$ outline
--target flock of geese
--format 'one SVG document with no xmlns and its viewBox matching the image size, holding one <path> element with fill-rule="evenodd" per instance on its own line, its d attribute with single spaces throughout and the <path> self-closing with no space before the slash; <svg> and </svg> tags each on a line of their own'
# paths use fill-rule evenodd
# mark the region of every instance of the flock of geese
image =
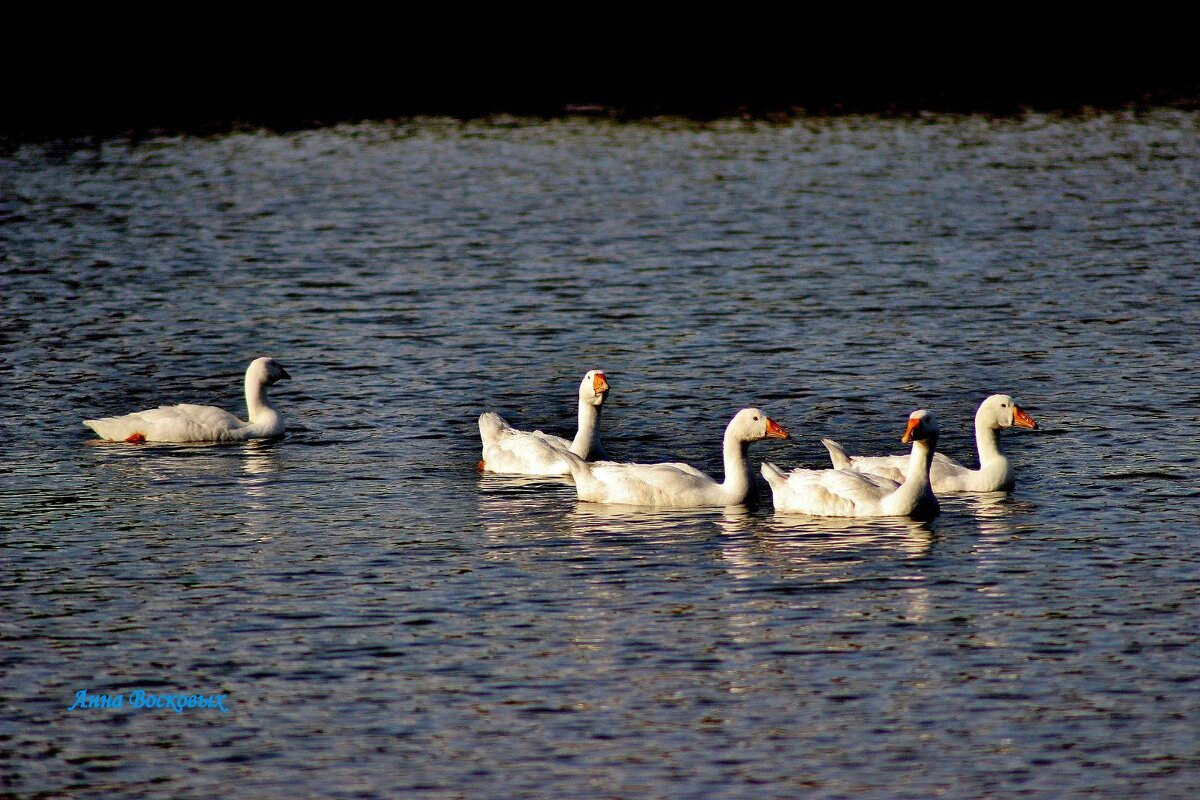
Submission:
<svg viewBox="0 0 1200 800">
<path fill-rule="evenodd" d="M 684 463 L 637 464 L 608 461 L 599 436 L 600 413 L 611 388 L 602 370 L 586 372 L 578 392 L 578 429 L 572 441 L 537 431 L 519 431 L 494 412 L 483 413 L 478 420 L 483 453 L 477 469 L 482 472 L 538 476 L 572 476 L 579 500 L 589 502 L 679 508 L 740 505 L 747 500 L 755 485 L 747 455 L 749 444 L 767 438 L 791 438 L 786 430 L 757 408 L 742 409 L 730 421 L 723 436 L 724 481 L 720 482 Z M 797 469 L 787 472 L 765 461 L 760 470 L 772 490 L 775 510 L 822 516 L 853 517 L 906 516 L 925 518 L 938 514 L 937 493 L 1010 491 L 1015 484 L 1012 466 L 999 448 L 998 431 L 1012 427 L 1037 428 L 1036 422 L 1007 395 L 996 394 L 982 401 L 974 421 L 980 467 L 972 470 L 935 451 L 940 430 L 932 412 L 922 409 L 910 414 L 900 442 L 913 445 L 908 455 L 875 457 L 851 456 L 833 440 L 822 440 L 831 457 L 833 469 Z M 273 358 L 257 358 L 244 375 L 248 422 L 215 407 L 186 404 L 160 407 L 122 416 L 83 421 L 104 440 L 123 442 L 232 442 L 281 436 L 285 429 L 282 416 L 268 404 L 266 387 L 291 376 Z"/>
<path fill-rule="evenodd" d="M 479 471 L 525 475 L 571 475 L 580 501 L 676 508 L 737 505 L 745 502 L 755 486 L 747 455 L 749 444 L 767 438 L 791 438 L 785 429 L 757 408 L 741 409 L 728 424 L 723 437 L 724 481 L 720 482 L 684 463 L 635 464 L 608 461 L 599 436 L 600 413 L 610 388 L 605 373 L 595 370 L 586 373 L 579 387 L 578 430 L 572 441 L 536 431 L 518 431 L 496 413 L 485 413 L 478 418 L 483 451 Z M 937 493 L 1009 491 L 1016 485 L 1011 464 L 999 448 L 998 431 L 1012 427 L 1036 428 L 1036 422 L 1007 395 L 992 395 L 981 403 L 974 422 L 981 468 L 973 470 L 935 452 L 939 431 L 934 415 L 925 408 L 911 413 L 900 441 L 912 444 L 911 454 L 879 457 L 851 456 L 836 442 L 824 438 L 834 469 L 797 469 L 787 472 L 766 461 L 760 471 L 772 489 L 775 511 L 842 517 L 908 516 L 926 518 L 938 514 Z"/>
</svg>

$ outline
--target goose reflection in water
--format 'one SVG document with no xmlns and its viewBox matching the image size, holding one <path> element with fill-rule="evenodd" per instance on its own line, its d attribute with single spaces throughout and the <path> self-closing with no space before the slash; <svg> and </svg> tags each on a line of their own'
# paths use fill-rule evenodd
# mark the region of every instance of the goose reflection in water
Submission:
<svg viewBox="0 0 1200 800">
<path fill-rule="evenodd" d="M 238 487 L 245 495 L 246 505 L 239 517 L 246 531 L 260 541 L 265 541 L 280 531 L 280 519 L 276 504 L 272 501 L 271 490 L 273 478 L 280 470 L 275 451 L 276 442 L 265 440 L 252 440 L 239 447 L 242 453 L 242 475 L 236 478 Z"/>
<path fill-rule="evenodd" d="M 544 476 L 504 475 L 488 473 L 478 473 L 479 496 L 506 497 L 525 495 L 547 497 L 556 496 L 556 492 L 546 492 L 547 487 L 561 486 L 571 488 L 573 493 L 573 482 L 569 476 Z"/>
<path fill-rule="evenodd" d="M 606 535 L 652 537 L 696 532 L 697 526 L 705 526 L 722 516 L 722 508 L 708 508 L 691 510 L 659 509 L 649 506 L 579 502 L 574 498 L 574 483 L 569 477 L 513 476 L 480 474 L 477 498 L 481 521 L 490 535 L 527 535 L 552 533 L 587 539 Z"/>
<path fill-rule="evenodd" d="M 950 496 L 947 508 L 957 510 L 956 506 L 975 518 L 981 534 L 986 536 L 1011 534 L 1017 530 L 1019 526 L 1014 524 L 1020 517 L 1028 515 L 1034 507 L 1032 503 L 1017 499 L 1006 492 L 997 491 L 988 493 L 969 494 Z"/>
<path fill-rule="evenodd" d="M 899 555 L 908 561 L 924 558 L 930 554 L 934 539 L 931 523 L 902 517 L 861 519 L 824 517 L 782 516 L 758 520 L 753 530 L 753 538 L 731 538 L 726 547 L 726 559 L 737 568 L 760 570 L 764 561 L 772 566 L 786 568 L 828 564 L 831 556 L 847 556 L 861 560 L 876 559 Z"/>
<path fill-rule="evenodd" d="M 882 613 L 897 614 L 910 621 L 924 620 L 929 614 L 930 600 L 925 563 L 930 556 L 935 538 L 931 524 L 906 518 L 878 518 L 864 519 L 787 516 L 752 519 L 744 529 L 745 520 L 735 518 L 726 521 L 731 534 L 722 541 L 722 553 L 729 574 L 749 587 L 788 585 L 795 591 L 785 596 L 763 595 L 767 607 L 777 603 L 821 606 L 825 591 L 835 586 L 856 593 L 864 591 L 879 600 Z"/>
<path fill-rule="evenodd" d="M 723 510 L 710 508 L 685 510 L 677 509 L 661 509 L 648 506 L 578 502 L 568 518 L 579 535 L 607 534 L 620 536 L 665 537 L 680 535 L 693 535 L 708 531 L 708 525 L 721 516 Z"/>
<path fill-rule="evenodd" d="M 573 486 L 569 477 L 549 476 L 494 475 L 482 473 L 478 477 L 479 491 L 475 493 L 480 520 L 490 540 L 499 544 L 512 537 L 553 536 L 561 535 L 563 527 L 561 523 L 564 507 L 573 501 Z"/>
<path fill-rule="evenodd" d="M 241 480 L 242 485 L 246 487 L 249 494 L 261 497 L 261 489 L 265 482 L 265 476 L 279 471 L 277 459 L 275 455 L 275 443 L 267 440 L 253 440 L 241 446 L 243 457 L 243 470 L 247 477 Z"/>
</svg>

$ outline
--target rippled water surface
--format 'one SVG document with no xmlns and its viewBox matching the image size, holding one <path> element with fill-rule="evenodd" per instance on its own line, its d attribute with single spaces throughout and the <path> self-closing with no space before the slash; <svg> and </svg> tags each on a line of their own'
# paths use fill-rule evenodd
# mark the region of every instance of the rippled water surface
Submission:
<svg viewBox="0 0 1200 800">
<path fill-rule="evenodd" d="M 1159 111 L 1144 117 L 837 119 L 783 125 L 425 120 L 294 133 L 108 142 L 80 149 L 27 145 L 0 157 L 0 435 L 0 795 L 53 797 L 773 798 L 778 797 L 1194 797 L 1200 776 L 1200 500 L 1197 486 L 1200 337 L 1200 117 Z M 496 409 L 517 425 L 570 434 L 580 376 L 599 366 L 614 386 L 601 426 L 608 451 L 619 460 L 685 460 L 719 474 L 721 430 L 738 407 L 760 405 L 795 438 L 753 445 L 751 455 L 788 466 L 825 464 L 822 435 L 863 453 L 897 452 L 906 414 L 920 405 L 937 410 L 948 454 L 972 461 L 971 415 L 987 393 L 1012 393 L 1042 428 L 1003 436 L 1020 481 L 1013 495 L 947 498 L 933 523 L 828 521 L 774 514 L 768 497 L 755 507 L 671 513 L 578 504 L 569 481 L 478 476 L 478 413 Z M 282 441 L 227 446 L 95 445 L 80 419 L 176 402 L 212 403 L 242 413 L 241 373 L 252 357 L 274 354 L 294 376 L 272 392 L 290 427 Z M 227 695 L 229 710 L 69 709 L 78 690 Z"/>
</svg>

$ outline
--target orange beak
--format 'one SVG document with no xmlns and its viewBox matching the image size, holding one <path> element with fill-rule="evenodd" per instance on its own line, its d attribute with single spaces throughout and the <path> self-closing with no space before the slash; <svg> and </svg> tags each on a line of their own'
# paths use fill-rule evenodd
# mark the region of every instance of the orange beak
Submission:
<svg viewBox="0 0 1200 800">
<path fill-rule="evenodd" d="M 593 389 L 597 394 L 608 391 L 610 387 L 603 372 L 597 372 L 593 377 Z"/>
<path fill-rule="evenodd" d="M 1014 420 L 1014 425 L 1024 428 L 1033 429 L 1037 429 L 1037 423 L 1031 416 L 1018 406 L 1014 404 L 1013 408 Z"/>
<path fill-rule="evenodd" d="M 921 420 L 918 418 L 909 418 L 906 429 L 900 441 L 905 444 L 910 443 L 913 439 L 915 432 L 921 424 Z"/>
<path fill-rule="evenodd" d="M 788 439 L 790 436 L 786 430 L 770 418 L 766 418 L 766 436 L 772 438 Z"/>
</svg>

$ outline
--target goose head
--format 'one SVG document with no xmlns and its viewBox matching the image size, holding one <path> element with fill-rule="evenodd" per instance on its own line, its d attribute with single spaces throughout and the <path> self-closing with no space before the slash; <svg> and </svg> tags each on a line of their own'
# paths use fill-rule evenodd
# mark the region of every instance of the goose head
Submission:
<svg viewBox="0 0 1200 800">
<path fill-rule="evenodd" d="M 600 370 L 591 370 L 586 373 L 579 387 L 579 397 L 582 402 L 598 407 L 602 406 L 610 388 L 604 372 Z"/>
<path fill-rule="evenodd" d="M 976 420 L 993 429 L 1002 429 L 1015 426 L 1024 428 L 1037 429 L 1037 423 L 1031 416 L 1018 406 L 1011 396 L 1000 394 L 987 397 L 980 406 L 976 416 Z"/>
<path fill-rule="evenodd" d="M 246 374 L 248 383 L 255 382 L 265 386 L 272 385 L 282 379 L 290 379 L 290 375 L 274 358 L 263 357 L 254 360 L 248 368 Z"/>
<path fill-rule="evenodd" d="M 940 432 L 936 420 L 931 411 L 921 409 L 910 413 L 906 429 L 901 439 L 902 443 L 907 444 L 914 441 L 927 442 L 936 442 Z"/>
<path fill-rule="evenodd" d="M 732 434 L 737 440 L 747 442 L 760 440 L 766 438 L 775 438 L 786 439 L 790 437 L 786 430 L 757 408 L 746 408 L 738 412 L 732 419 L 727 428 L 727 435 Z"/>
</svg>

